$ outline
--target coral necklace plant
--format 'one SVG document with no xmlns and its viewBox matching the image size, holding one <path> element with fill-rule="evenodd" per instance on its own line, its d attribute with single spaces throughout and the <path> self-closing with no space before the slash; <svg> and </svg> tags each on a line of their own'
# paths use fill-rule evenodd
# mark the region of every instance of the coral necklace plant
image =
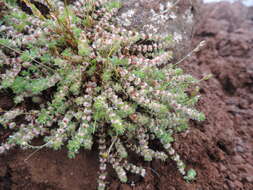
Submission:
<svg viewBox="0 0 253 190">
<path fill-rule="evenodd" d="M 66 145 L 69 157 L 73 158 L 81 148 L 92 150 L 94 141 L 98 139 L 100 167 L 99 165 L 98 190 L 106 189 L 107 164 L 111 164 L 122 183 L 127 182 L 127 173 L 131 172 L 145 177 L 145 169 L 128 161 L 128 153 L 137 154 L 146 161 L 157 159 L 164 161 L 168 159 L 174 160 L 180 173 L 188 180 L 193 180 L 196 174 L 194 170 L 186 171 L 186 167 L 179 155 L 172 146 L 174 134 L 187 130 L 189 119 L 201 121 L 205 116 L 194 108 L 194 104 L 199 100 L 199 95 L 187 95 L 188 88 L 196 87 L 198 80 L 187 74 L 171 63 L 173 52 L 169 49 L 174 37 L 166 36 L 152 35 L 126 30 L 115 22 L 116 15 L 121 6 L 119 2 L 104 0 L 76 0 L 73 4 L 67 5 L 58 0 L 49 0 L 39 1 L 49 10 L 47 15 L 43 13 L 32 3 L 28 0 L 22 0 L 32 13 L 32 15 L 28 15 L 13 4 L 5 4 L 7 8 L 1 18 L 0 35 L 0 77 L 1 91 L 8 90 L 14 95 L 13 99 L 15 106 L 9 110 L 1 110 L 0 121 L 3 127 L 8 128 L 14 132 L 0 146 L 0 153 L 3 153 L 17 145 L 23 148 L 41 148 L 32 145 L 32 140 L 40 136 L 44 137 L 45 143 L 42 147 L 48 147 L 57 150 Z M 155 139 L 159 140 L 163 147 L 163 151 L 151 149 L 149 145 Z M 33 103 L 30 107 L 27 102 Z"/>
</svg>

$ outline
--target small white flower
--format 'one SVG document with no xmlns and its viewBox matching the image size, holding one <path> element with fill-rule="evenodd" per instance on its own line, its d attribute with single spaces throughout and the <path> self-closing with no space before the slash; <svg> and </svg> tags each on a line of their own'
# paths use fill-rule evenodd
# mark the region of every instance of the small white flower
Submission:
<svg viewBox="0 0 253 190">
<path fill-rule="evenodd" d="M 183 38 L 181 34 L 176 32 L 174 32 L 173 38 L 174 36 L 174 41 L 177 43 L 181 41 Z"/>
<path fill-rule="evenodd" d="M 169 16 L 170 18 L 174 20 L 176 17 L 177 19 L 177 17 L 173 11 Z"/>
<path fill-rule="evenodd" d="M 169 149 L 171 146 L 171 144 L 169 143 L 165 144 L 164 147 L 165 149 Z"/>
<path fill-rule="evenodd" d="M 162 11 L 165 9 L 165 8 L 163 4 L 160 4 L 159 8 L 161 12 Z"/>
<path fill-rule="evenodd" d="M 135 10 L 133 9 L 131 9 L 126 12 L 126 13 L 128 17 L 132 17 L 135 13 Z"/>
<path fill-rule="evenodd" d="M 168 1 L 166 4 L 166 8 L 169 9 L 171 9 L 173 7 L 172 3 Z"/>
</svg>

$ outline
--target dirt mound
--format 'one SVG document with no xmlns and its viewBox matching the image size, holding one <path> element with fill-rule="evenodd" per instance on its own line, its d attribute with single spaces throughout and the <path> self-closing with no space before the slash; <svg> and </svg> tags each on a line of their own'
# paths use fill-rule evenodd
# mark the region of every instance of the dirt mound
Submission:
<svg viewBox="0 0 253 190">
<path fill-rule="evenodd" d="M 199 123 L 192 122 L 191 130 L 187 133 L 177 136 L 178 140 L 174 146 L 189 166 L 197 170 L 198 174 L 196 181 L 189 183 L 185 182 L 177 171 L 175 164 L 171 160 L 164 163 L 157 161 L 145 163 L 141 160 L 135 160 L 147 168 L 148 174 L 144 180 L 135 176 L 130 176 L 131 184 L 120 184 L 112 171 L 109 176 L 111 182 L 109 190 L 144 190 L 219 190 L 253 190 L 253 154 L 252 150 L 253 144 L 253 31 L 253 8 L 247 8 L 239 4 L 220 3 L 202 6 L 201 20 L 198 24 L 194 40 L 194 44 L 202 40 L 207 40 L 207 46 L 195 56 L 182 65 L 185 71 L 199 78 L 203 77 L 205 73 L 211 73 L 215 76 L 207 81 L 201 82 L 201 90 L 202 98 L 199 104 L 199 109 L 205 113 L 207 118 L 205 122 Z M 95 190 L 98 164 L 97 152 L 82 152 L 74 159 L 68 159 L 66 150 L 58 151 L 43 149 L 32 155 L 33 151 L 29 150 L 24 151 L 14 150 L 5 155 L 0 157 L 0 190 L 79 190 L 84 189 Z M 7 95 L 0 98 L 0 107 L 9 106 Z M 6 137 L 6 131 L 0 131 L 0 141 Z"/>
</svg>

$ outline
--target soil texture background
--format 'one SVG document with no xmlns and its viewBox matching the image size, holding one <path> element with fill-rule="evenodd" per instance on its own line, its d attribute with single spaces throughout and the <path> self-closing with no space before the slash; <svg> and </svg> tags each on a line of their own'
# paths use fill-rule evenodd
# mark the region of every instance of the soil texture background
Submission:
<svg viewBox="0 0 253 190">
<path fill-rule="evenodd" d="M 137 176 L 129 176 L 130 184 L 121 184 L 113 171 L 109 172 L 109 190 L 238 190 L 253 190 L 253 184 L 253 7 L 245 7 L 238 3 L 217 3 L 202 6 L 199 21 L 196 28 L 193 40 L 193 46 L 202 40 L 206 40 L 206 47 L 181 65 L 185 71 L 198 78 L 202 78 L 205 74 L 212 73 L 213 77 L 207 81 L 202 81 L 199 86 L 202 97 L 198 105 L 198 109 L 205 113 L 207 119 L 200 123 L 192 122 L 190 132 L 178 135 L 174 146 L 188 166 L 194 168 L 198 174 L 195 182 L 189 183 L 184 181 L 177 170 L 174 161 L 165 162 L 155 161 L 144 163 L 141 158 L 134 158 L 136 164 L 142 164 L 147 170 L 147 176 L 143 179 Z M 34 154 L 34 150 L 25 150 L 15 149 L 0 157 L 0 190 L 95 190 L 98 167 L 97 151 L 84 151 L 77 155 L 75 159 L 68 159 L 66 150 L 56 151 L 48 149 L 42 149 Z M 12 106 L 7 92 L 0 97 L 0 107 L 6 109 Z M 10 132 L 0 129 L 0 142 L 8 136 Z"/>
</svg>

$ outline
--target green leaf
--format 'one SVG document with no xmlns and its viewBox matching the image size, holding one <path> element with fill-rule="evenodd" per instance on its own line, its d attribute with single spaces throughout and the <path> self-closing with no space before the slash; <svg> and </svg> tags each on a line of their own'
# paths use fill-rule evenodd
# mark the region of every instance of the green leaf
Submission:
<svg viewBox="0 0 253 190">
<path fill-rule="evenodd" d="M 81 40 L 79 40 L 78 43 L 78 55 L 85 56 L 89 56 L 91 54 L 91 50 L 87 41 Z"/>
<path fill-rule="evenodd" d="M 37 49 L 32 49 L 30 50 L 24 51 L 21 55 L 20 57 L 22 61 L 26 62 L 30 62 L 40 54 L 38 52 L 40 51 Z"/>
<path fill-rule="evenodd" d="M 8 47 L 12 46 L 12 44 L 11 40 L 3 38 L 0 38 L 0 45 L 3 45 Z"/>
<path fill-rule="evenodd" d="M 168 36 L 164 38 L 164 41 L 168 42 L 172 42 L 173 40 L 173 35 L 169 34 Z"/>
<path fill-rule="evenodd" d="M 205 114 L 201 112 L 199 115 L 199 117 L 197 119 L 200 121 L 204 121 L 206 119 Z"/>
<path fill-rule="evenodd" d="M 76 27 L 72 29 L 72 30 L 74 34 L 75 38 L 78 38 L 76 39 L 80 38 L 80 35 L 82 31 L 82 29 Z"/>
<path fill-rule="evenodd" d="M 37 119 L 37 122 L 41 124 L 45 124 L 52 119 L 51 117 L 46 110 L 42 110 Z"/>
<path fill-rule="evenodd" d="M 163 145 L 164 144 L 170 143 L 174 141 L 174 139 L 170 134 L 166 133 L 164 133 L 163 135 L 162 133 L 161 140 L 163 141 Z"/>
<path fill-rule="evenodd" d="M 28 69 L 28 71 L 34 73 L 39 72 L 39 68 L 36 66 L 35 65 L 31 65 Z"/>
<path fill-rule="evenodd" d="M 47 79 L 46 78 L 42 78 L 40 79 L 36 79 L 31 81 L 31 83 L 27 86 L 27 90 L 31 91 L 32 93 L 36 94 L 46 89 L 48 85 L 47 83 Z"/>
<path fill-rule="evenodd" d="M 48 54 L 50 53 L 47 53 L 43 54 L 40 58 L 41 62 L 44 63 L 48 63 L 52 61 L 53 59 L 52 55 Z"/>
<path fill-rule="evenodd" d="M 181 126 L 176 127 L 176 131 L 178 132 L 182 132 L 187 130 L 188 128 L 188 122 L 186 121 L 184 122 L 180 125 Z"/>
<path fill-rule="evenodd" d="M 68 48 L 64 49 L 64 50 L 61 54 L 61 55 L 66 57 L 70 57 L 74 54 L 73 53 L 71 48 Z"/>
<path fill-rule="evenodd" d="M 144 79 L 146 76 L 146 72 L 138 70 L 134 70 L 133 73 L 134 74 L 138 77 L 142 79 Z"/>
<path fill-rule="evenodd" d="M 12 6 L 16 5 L 16 0 L 5 0 L 3 1 Z"/>
<path fill-rule="evenodd" d="M 88 16 L 85 17 L 83 21 L 83 24 L 87 27 L 92 27 L 94 21 L 93 21 L 92 17 L 88 15 Z"/>
<path fill-rule="evenodd" d="M 111 80 L 112 72 L 108 70 L 106 70 L 102 75 L 102 79 L 103 81 L 107 81 Z"/>
<path fill-rule="evenodd" d="M 29 72 L 24 70 L 24 72 L 23 70 L 20 74 L 24 77 L 29 76 L 31 74 Z"/>
<path fill-rule="evenodd" d="M 93 76 L 96 70 L 96 65 L 92 65 L 94 66 L 91 66 L 89 70 L 88 69 L 87 73 L 89 76 Z"/>
<path fill-rule="evenodd" d="M 118 66 L 124 66 L 128 65 L 128 59 L 123 58 L 125 59 L 120 59 L 116 57 L 114 57 L 110 59 L 110 61 L 113 65 Z"/>
<path fill-rule="evenodd" d="M 15 94 L 16 92 L 17 94 L 25 91 L 27 86 L 29 85 L 29 81 L 26 79 L 22 77 L 17 77 L 14 81 L 12 85 L 11 86 L 11 87 Z"/>
<path fill-rule="evenodd" d="M 108 11 L 110 11 L 115 8 L 118 9 L 122 7 L 122 3 L 121 3 L 118 1 L 111 1 L 113 2 L 108 2 L 105 6 Z"/>
<path fill-rule="evenodd" d="M 13 80 L 5 79 L 1 82 L 1 86 L 4 88 L 7 88 L 11 86 L 12 85 L 14 81 Z"/>
<path fill-rule="evenodd" d="M 193 169 L 189 169 L 191 170 L 188 170 L 187 174 L 184 178 L 185 180 L 189 182 L 190 181 L 195 180 L 197 174 L 195 170 Z"/>
</svg>

